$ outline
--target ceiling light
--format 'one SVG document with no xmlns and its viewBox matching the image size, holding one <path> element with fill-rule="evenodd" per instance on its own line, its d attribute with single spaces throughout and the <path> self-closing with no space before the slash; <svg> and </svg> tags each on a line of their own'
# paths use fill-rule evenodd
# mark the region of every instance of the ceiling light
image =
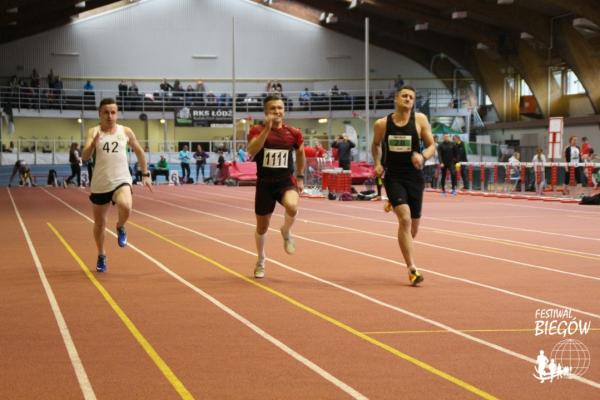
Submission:
<svg viewBox="0 0 600 400">
<path fill-rule="evenodd" d="M 452 19 L 462 19 L 467 18 L 467 11 L 456 11 L 452 13 L 451 16 Z"/>
<path fill-rule="evenodd" d="M 521 32 L 520 34 L 520 38 L 524 40 L 530 40 L 534 38 L 530 33 L 526 32 Z"/>
<path fill-rule="evenodd" d="M 337 16 L 332 13 L 329 13 L 327 16 L 325 21 L 327 24 L 334 23 L 338 22 L 338 20 Z"/>
<path fill-rule="evenodd" d="M 323 12 L 320 14 L 319 21 L 321 22 L 325 21 L 326 17 L 327 19 L 327 15 L 328 13 L 327 12 Z"/>
<path fill-rule="evenodd" d="M 318 118 L 318 123 L 320 124 L 324 124 L 328 122 L 328 119 L 326 118 L 320 118 L 319 120 Z"/>
<path fill-rule="evenodd" d="M 350 6 L 349 4 L 348 9 L 352 9 L 363 3 L 363 0 L 351 0 L 350 2 Z"/>
<path fill-rule="evenodd" d="M 414 30 L 417 31 L 424 31 L 428 30 L 428 23 L 426 22 L 424 23 L 420 23 L 415 25 Z"/>
<path fill-rule="evenodd" d="M 195 54 L 191 56 L 194 59 L 217 59 L 218 57 L 217 55 L 203 54 Z"/>
<path fill-rule="evenodd" d="M 489 48 L 490 47 L 485 44 L 480 42 L 478 44 L 477 42 L 476 49 L 479 50 L 488 50 Z"/>
<path fill-rule="evenodd" d="M 163 118 L 162 118 L 159 120 L 160 124 L 165 124 L 166 120 Z"/>
<path fill-rule="evenodd" d="M 80 125 L 83 121 L 81 118 L 78 118 L 77 121 Z"/>
<path fill-rule="evenodd" d="M 75 4 L 75 8 L 78 8 L 82 9 L 86 7 L 86 3 L 85 1 L 81 1 Z"/>
</svg>

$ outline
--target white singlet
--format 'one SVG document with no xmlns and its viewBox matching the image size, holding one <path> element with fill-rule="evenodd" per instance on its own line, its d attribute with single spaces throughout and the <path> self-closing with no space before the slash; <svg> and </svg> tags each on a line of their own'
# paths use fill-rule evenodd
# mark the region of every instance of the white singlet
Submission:
<svg viewBox="0 0 600 400">
<path fill-rule="evenodd" d="M 104 193 L 111 192 L 120 185 L 124 183 L 132 185 L 132 178 L 129 169 L 127 153 L 127 145 L 129 140 L 122 125 L 117 125 L 115 132 L 111 133 L 102 132 L 99 125 L 94 128 L 93 137 L 98 133 L 101 135 L 100 139 L 95 149 L 95 161 L 91 185 L 91 193 Z"/>
</svg>

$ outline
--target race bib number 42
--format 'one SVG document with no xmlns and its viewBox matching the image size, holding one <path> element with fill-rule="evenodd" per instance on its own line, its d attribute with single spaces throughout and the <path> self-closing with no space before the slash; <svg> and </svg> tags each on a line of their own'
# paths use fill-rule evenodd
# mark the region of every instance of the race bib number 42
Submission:
<svg viewBox="0 0 600 400">
<path fill-rule="evenodd" d="M 289 150 L 283 149 L 269 149 L 265 148 L 264 151 L 263 163 L 262 166 L 266 168 L 287 168 L 288 166 Z"/>
<path fill-rule="evenodd" d="M 411 152 L 412 148 L 412 135 L 388 135 L 388 142 L 389 150 L 393 152 Z"/>
</svg>

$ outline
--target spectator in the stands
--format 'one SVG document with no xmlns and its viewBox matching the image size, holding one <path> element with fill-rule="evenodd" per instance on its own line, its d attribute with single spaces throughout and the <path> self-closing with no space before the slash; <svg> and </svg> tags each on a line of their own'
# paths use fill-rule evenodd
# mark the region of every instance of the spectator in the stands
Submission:
<svg viewBox="0 0 600 400">
<path fill-rule="evenodd" d="M 405 84 L 401 74 L 398 74 L 396 78 L 393 83 L 393 88 L 397 91 Z"/>
<path fill-rule="evenodd" d="M 15 75 L 13 75 L 10 79 L 9 84 L 9 88 L 10 86 L 11 93 L 15 94 L 19 92 L 19 81 L 17 76 Z"/>
<path fill-rule="evenodd" d="M 308 90 L 308 88 L 306 88 L 300 93 L 299 98 L 299 102 L 300 106 L 305 107 L 309 105 L 311 97 L 310 93 Z"/>
<path fill-rule="evenodd" d="M 179 80 L 175 80 L 172 88 L 173 92 L 184 92 L 183 88 Z"/>
<path fill-rule="evenodd" d="M 30 83 L 31 87 L 35 88 L 39 88 L 41 86 L 40 77 L 40 76 L 36 69 L 34 68 L 32 71 L 30 78 Z"/>
<path fill-rule="evenodd" d="M 166 78 L 163 78 L 163 80 L 160 85 L 160 89 L 164 92 L 166 93 L 171 91 L 172 89 L 173 91 L 173 86 L 169 83 L 168 82 Z"/>
<path fill-rule="evenodd" d="M 54 87 L 55 77 L 54 73 L 52 68 L 51 68 L 47 76 L 47 83 L 49 88 L 53 88 Z"/>
<path fill-rule="evenodd" d="M 92 84 L 90 80 L 87 80 L 83 88 L 84 90 L 84 95 L 93 95 L 95 88 L 93 84 Z"/>
<path fill-rule="evenodd" d="M 122 79 L 118 85 L 119 98 L 120 97 L 124 97 L 126 96 L 128 91 L 128 87 L 127 83 L 123 80 Z"/>
<path fill-rule="evenodd" d="M 217 99 L 213 92 L 211 91 L 209 91 L 206 97 L 206 100 L 207 104 L 211 105 L 215 105 L 217 103 Z"/>
<path fill-rule="evenodd" d="M 128 95 L 131 96 L 136 96 L 139 94 L 139 90 L 135 81 L 132 81 L 128 89 Z"/>
<path fill-rule="evenodd" d="M 196 96 L 200 102 L 201 103 L 203 103 L 205 99 L 205 94 L 206 90 L 204 82 L 201 80 L 197 80 L 196 83 L 196 92 L 197 92 Z"/>
</svg>

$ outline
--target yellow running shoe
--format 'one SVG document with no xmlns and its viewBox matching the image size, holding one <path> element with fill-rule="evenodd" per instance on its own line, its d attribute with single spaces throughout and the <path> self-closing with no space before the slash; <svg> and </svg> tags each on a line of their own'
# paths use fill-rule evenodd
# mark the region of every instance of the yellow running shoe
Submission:
<svg viewBox="0 0 600 400">
<path fill-rule="evenodd" d="M 409 280 L 412 286 L 416 286 L 424 280 L 423 276 L 415 269 L 410 269 L 408 270 Z"/>
</svg>

